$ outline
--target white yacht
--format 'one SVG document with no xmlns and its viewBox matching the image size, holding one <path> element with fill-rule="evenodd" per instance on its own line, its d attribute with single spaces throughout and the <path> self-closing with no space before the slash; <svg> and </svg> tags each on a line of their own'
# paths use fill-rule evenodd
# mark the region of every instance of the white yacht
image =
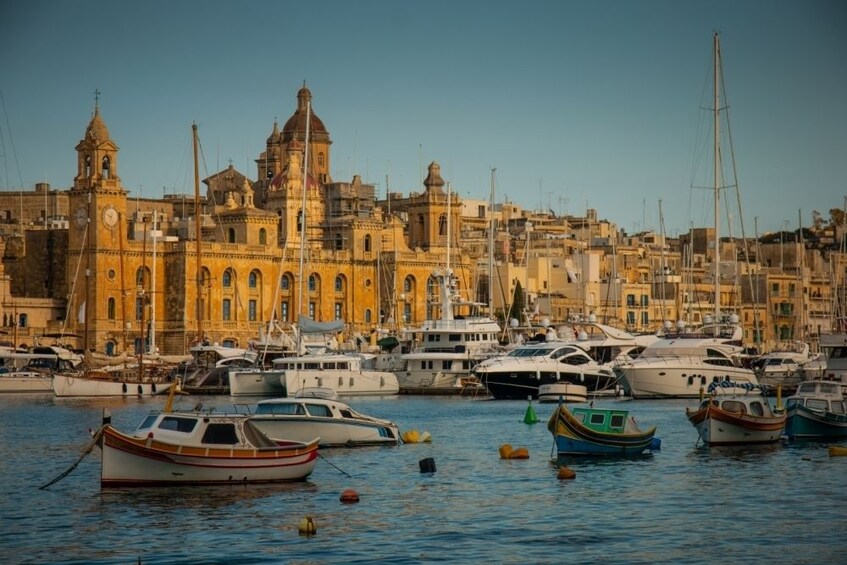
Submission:
<svg viewBox="0 0 847 565">
<path fill-rule="evenodd" d="M 355 352 L 327 352 L 273 359 L 273 369 L 265 373 L 276 373 L 284 390 L 283 396 L 295 396 L 300 389 L 328 388 L 343 396 L 358 395 L 396 395 L 399 391 L 398 379 L 394 374 L 386 371 L 380 371 L 375 368 L 375 355 Z"/>
<path fill-rule="evenodd" d="M 805 368 L 807 364 L 815 362 L 817 357 L 811 354 L 809 344 L 802 342 L 791 342 L 760 357 L 753 362 L 752 367 L 756 374 L 760 384 L 774 389 L 778 386 L 795 388 L 805 377 Z"/>
<path fill-rule="evenodd" d="M 434 272 L 433 279 L 438 286 L 433 288 L 434 301 L 440 311 L 439 318 L 426 320 L 419 329 L 414 330 L 411 351 L 399 355 L 404 367 L 395 371 L 401 391 L 422 394 L 445 392 L 460 392 L 468 386 L 480 386 L 472 372 L 473 366 L 484 360 L 504 352 L 497 340 L 502 328 L 491 317 L 479 315 L 481 304 L 464 300 L 459 296 L 458 281 L 450 268 Z"/>
<path fill-rule="evenodd" d="M 807 363 L 806 368 L 807 381 L 810 378 L 820 378 L 824 380 L 837 382 L 841 384 L 842 393 L 847 395 L 847 333 L 842 332 L 838 333 L 820 334 L 820 347 L 825 360 L 824 367 L 819 370 L 820 377 L 813 375 L 808 366 L 815 363 Z"/>
<path fill-rule="evenodd" d="M 640 356 L 617 366 L 614 371 L 621 377 L 621 383 L 626 393 L 634 398 L 699 398 L 701 389 L 705 390 L 711 383 L 727 381 L 739 385 L 737 393 L 744 393 L 743 384 L 758 385 L 758 380 L 753 371 L 739 365 L 737 357 L 743 350 L 741 343 L 743 331 L 738 324 L 737 316 L 733 315 L 724 321 L 714 323 L 708 319 L 704 325 L 694 331 L 666 334 L 644 350 Z"/>
</svg>

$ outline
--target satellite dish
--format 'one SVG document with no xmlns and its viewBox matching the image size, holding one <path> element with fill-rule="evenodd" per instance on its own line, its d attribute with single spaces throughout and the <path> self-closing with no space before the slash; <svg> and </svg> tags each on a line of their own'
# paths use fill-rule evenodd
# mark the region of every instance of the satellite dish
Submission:
<svg viewBox="0 0 847 565">
<path fill-rule="evenodd" d="M 665 330 L 669 330 L 671 329 L 673 325 L 671 321 L 669 320 L 665 320 L 663 324 L 663 326 Z"/>
<path fill-rule="evenodd" d="M 739 321 L 739 316 L 736 314 L 731 314 L 729 318 L 730 323 L 733 324 L 737 324 Z"/>
<path fill-rule="evenodd" d="M 550 324 L 550 319 L 547 317 L 543 317 L 540 322 L 540 325 L 545 328 L 547 328 Z"/>
<path fill-rule="evenodd" d="M 518 319 L 512 318 L 509 321 L 510 327 L 515 328 L 517 328 L 519 325 Z"/>
</svg>

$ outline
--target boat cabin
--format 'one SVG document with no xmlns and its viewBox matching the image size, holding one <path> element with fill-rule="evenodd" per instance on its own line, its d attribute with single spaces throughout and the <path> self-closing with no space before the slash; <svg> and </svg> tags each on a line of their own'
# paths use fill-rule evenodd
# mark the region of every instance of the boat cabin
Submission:
<svg viewBox="0 0 847 565">
<path fill-rule="evenodd" d="M 134 437 L 147 437 L 175 444 L 198 447 L 228 445 L 252 445 L 258 447 L 272 447 L 277 445 L 247 421 L 246 416 L 176 413 L 150 413 L 133 433 Z"/>
<path fill-rule="evenodd" d="M 598 432 L 609 433 L 623 433 L 627 431 L 626 427 L 628 416 L 628 411 L 608 409 L 600 409 L 592 408 L 576 407 L 570 410 L 574 417 L 586 427 Z"/>
<path fill-rule="evenodd" d="M 847 414 L 847 405 L 841 392 L 841 386 L 839 382 L 816 381 L 806 381 L 799 384 L 796 393 L 786 400 L 786 409 L 790 410 L 796 406 L 803 406 L 808 409 L 820 412 L 828 412 L 836 414 Z"/>
</svg>

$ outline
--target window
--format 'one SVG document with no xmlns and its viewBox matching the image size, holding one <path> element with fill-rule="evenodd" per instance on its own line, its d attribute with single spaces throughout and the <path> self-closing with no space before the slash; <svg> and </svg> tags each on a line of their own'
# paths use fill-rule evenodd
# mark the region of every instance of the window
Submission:
<svg viewBox="0 0 847 565">
<path fill-rule="evenodd" d="M 316 290 L 317 285 L 316 280 L 316 276 L 313 274 L 309 276 L 308 283 L 308 290 L 311 292 L 315 292 Z"/>
<path fill-rule="evenodd" d="M 259 244 L 262 245 L 266 245 L 267 243 L 267 233 L 265 228 L 261 228 L 259 231 Z"/>
<path fill-rule="evenodd" d="M 197 424 L 197 420 L 172 416 L 165 416 L 157 427 L 158 429 L 176 431 L 183 433 L 189 433 L 193 431 Z"/>
<path fill-rule="evenodd" d="M 281 290 L 287 291 L 290 290 L 291 285 L 291 281 L 288 274 L 281 276 L 280 282 L 280 286 Z"/>
<path fill-rule="evenodd" d="M 106 355 L 111 356 L 115 356 L 116 346 L 115 342 L 111 341 L 107 341 L 105 345 L 105 351 Z"/>
<path fill-rule="evenodd" d="M 312 319 L 316 319 L 315 317 L 316 307 L 316 303 L 314 302 L 309 302 L 309 308 L 308 306 L 309 315 Z"/>
<path fill-rule="evenodd" d="M 413 277 L 411 276 L 407 276 L 404 280 L 404 284 L 403 291 L 409 293 L 407 292 L 412 292 L 413 282 Z"/>
<path fill-rule="evenodd" d="M 411 304 L 409 303 L 404 303 L 403 310 L 403 320 L 405 323 L 409 323 L 412 321 L 412 317 Z"/>
<path fill-rule="evenodd" d="M 339 302 L 336 302 L 334 306 L 335 312 L 335 320 L 343 320 L 342 313 L 343 304 Z"/>
<path fill-rule="evenodd" d="M 302 231 L 303 225 L 303 211 L 299 210 L 297 214 L 297 229 L 298 233 Z"/>
<path fill-rule="evenodd" d="M 306 408 L 310 415 L 320 417 L 331 417 L 332 414 L 328 406 L 316 404 L 307 404 Z"/>
<path fill-rule="evenodd" d="M 289 306 L 287 302 L 282 302 L 280 306 L 280 319 L 285 322 L 289 321 Z"/>
<path fill-rule="evenodd" d="M 236 243 L 236 233 L 234 228 L 229 228 L 228 231 L 228 240 L 227 238 L 228 243 Z"/>
<path fill-rule="evenodd" d="M 628 294 L 626 300 L 626 305 L 630 307 L 634 307 L 636 303 L 634 294 Z"/>
<path fill-rule="evenodd" d="M 646 326 L 649 325 L 649 313 L 645 311 L 641 313 L 641 322 L 642 326 Z"/>
<path fill-rule="evenodd" d="M 231 320 L 231 300 L 227 298 L 222 301 L 222 318 L 225 322 Z"/>
<path fill-rule="evenodd" d="M 107 318 L 113 321 L 116 317 L 116 302 L 114 297 L 109 297 L 107 304 Z"/>
<path fill-rule="evenodd" d="M 254 298 L 248 301 L 248 317 L 249 321 L 256 321 L 257 317 L 257 302 Z"/>
<path fill-rule="evenodd" d="M 216 444 L 233 445 L 239 443 L 238 437 L 235 430 L 235 425 L 231 423 L 210 423 L 205 431 L 201 442 L 207 444 Z"/>
<path fill-rule="evenodd" d="M 335 291 L 339 293 L 343 291 L 343 278 L 341 275 L 337 275 L 335 279 Z"/>
<path fill-rule="evenodd" d="M 335 237 L 335 250 L 341 250 L 343 247 L 343 240 L 341 234 L 336 234 Z"/>
<path fill-rule="evenodd" d="M 253 289 L 257 288 L 257 283 L 258 277 L 257 273 L 254 271 L 249 274 L 248 279 L 248 284 L 249 288 L 253 288 Z"/>
<path fill-rule="evenodd" d="M 25 313 L 21 313 L 18 317 L 18 323 L 19 327 L 24 328 L 28 327 L 27 326 L 28 320 L 28 315 Z"/>
<path fill-rule="evenodd" d="M 641 295 L 641 306 L 643 307 L 647 307 L 649 304 L 649 296 L 647 295 Z"/>
<path fill-rule="evenodd" d="M 371 236 L 369 235 L 365 235 L 364 238 L 364 251 L 367 252 L 371 252 Z"/>
<path fill-rule="evenodd" d="M 366 309 L 364 313 L 365 321 L 365 323 L 371 323 L 372 321 L 372 313 L 370 309 Z"/>
<path fill-rule="evenodd" d="M 446 215 L 441 215 L 439 218 L 439 236 L 446 236 L 447 234 L 447 219 Z"/>
<path fill-rule="evenodd" d="M 318 163 L 319 167 L 323 167 L 324 166 L 325 156 L 323 152 L 319 152 L 318 155 Z"/>
<path fill-rule="evenodd" d="M 143 315 L 143 306 L 144 304 L 143 297 L 138 296 L 135 300 L 135 320 L 141 320 Z"/>
<path fill-rule="evenodd" d="M 632 325 L 634 325 L 636 320 L 635 313 L 634 311 L 627 311 L 627 324 Z"/>
<path fill-rule="evenodd" d="M 230 270 L 226 270 L 223 274 L 222 279 L 222 285 L 224 288 L 228 288 L 232 286 L 232 274 Z"/>
<path fill-rule="evenodd" d="M 104 156 L 102 160 L 102 166 L 101 175 L 103 179 L 110 179 L 110 160 L 109 156 Z"/>
</svg>

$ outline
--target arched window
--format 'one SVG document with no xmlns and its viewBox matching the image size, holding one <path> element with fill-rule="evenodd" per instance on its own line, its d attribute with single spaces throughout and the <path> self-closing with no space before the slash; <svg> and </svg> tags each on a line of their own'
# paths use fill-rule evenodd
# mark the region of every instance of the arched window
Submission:
<svg viewBox="0 0 847 565">
<path fill-rule="evenodd" d="M 225 288 L 230 288 L 232 285 L 232 275 L 231 271 L 228 269 L 226 270 L 225 270 L 222 276 L 222 286 Z"/>
<path fill-rule="evenodd" d="M 259 231 L 259 244 L 262 245 L 266 245 L 267 243 L 267 233 L 265 228 L 261 228 Z"/>
<path fill-rule="evenodd" d="M 86 177 L 90 177 L 91 173 L 91 159 L 90 155 L 85 157 L 84 172 L 84 176 Z"/>
<path fill-rule="evenodd" d="M 111 341 L 107 341 L 105 345 L 105 351 L 106 355 L 111 356 L 115 356 L 116 346 L 115 342 Z"/>
<path fill-rule="evenodd" d="M 110 179 L 110 156 L 104 156 L 102 160 L 102 166 L 101 175 L 103 179 Z"/>
<path fill-rule="evenodd" d="M 229 228 L 228 231 L 228 243 L 236 243 L 236 233 L 234 228 Z"/>
<path fill-rule="evenodd" d="M 323 152 L 319 152 L 318 155 L 318 165 L 321 167 L 325 166 L 324 165 L 324 161 L 325 157 Z"/>
<path fill-rule="evenodd" d="M 365 323 L 371 323 L 372 319 L 372 314 L 370 309 L 366 309 L 364 313 Z"/>
<path fill-rule="evenodd" d="M 366 252 L 370 252 L 371 250 L 371 236 L 369 235 L 365 235 L 364 238 L 364 251 Z"/>
<path fill-rule="evenodd" d="M 281 277 L 280 282 L 280 289 L 284 291 L 289 291 L 291 287 L 291 279 L 289 274 L 285 274 Z"/>
<path fill-rule="evenodd" d="M 107 319 L 114 320 L 116 316 L 116 302 L 114 297 L 109 297 L 107 303 Z"/>
<path fill-rule="evenodd" d="M 19 327 L 24 328 L 26 328 L 28 323 L 28 316 L 26 313 L 22 313 L 18 315 Z"/>
<path fill-rule="evenodd" d="M 311 292 L 315 292 L 317 288 L 317 280 L 316 276 L 313 274 L 309 276 L 308 281 L 308 290 Z"/>
<path fill-rule="evenodd" d="M 257 272 L 252 270 L 249 274 L 248 279 L 248 284 L 249 288 L 253 289 L 257 288 L 258 276 Z"/>
<path fill-rule="evenodd" d="M 338 275 L 335 279 L 335 291 L 339 293 L 343 291 L 344 283 L 344 279 L 342 275 Z"/>
<path fill-rule="evenodd" d="M 225 322 L 231 320 L 231 300 L 227 298 L 222 300 L 222 318 Z"/>
<path fill-rule="evenodd" d="M 446 236 L 447 234 L 447 220 L 446 215 L 441 215 L 439 218 L 439 236 Z"/>
<path fill-rule="evenodd" d="M 403 288 L 403 292 L 407 293 L 412 292 L 414 280 L 412 276 L 410 275 L 404 279 Z"/>
</svg>

